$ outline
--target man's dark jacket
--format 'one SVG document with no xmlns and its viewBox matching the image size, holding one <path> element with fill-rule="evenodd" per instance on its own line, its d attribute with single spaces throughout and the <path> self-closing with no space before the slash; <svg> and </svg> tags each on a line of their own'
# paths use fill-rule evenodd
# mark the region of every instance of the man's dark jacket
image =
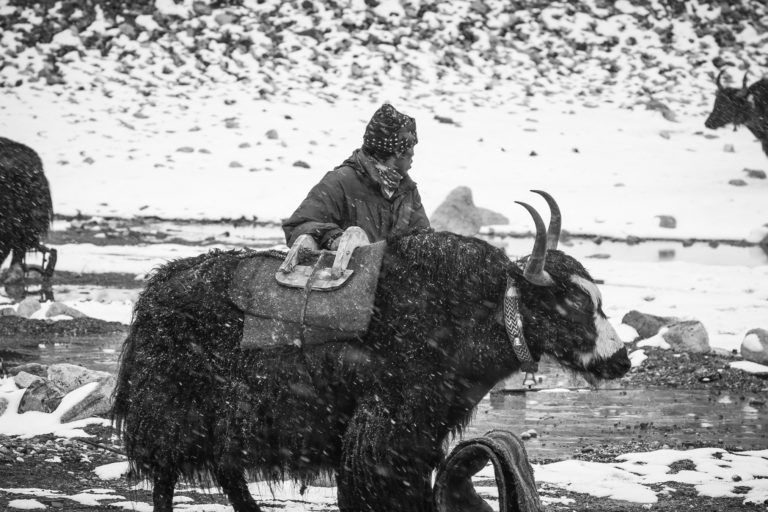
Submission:
<svg viewBox="0 0 768 512">
<path fill-rule="evenodd" d="M 351 226 L 359 226 L 365 231 L 371 242 L 382 240 L 391 234 L 403 233 L 415 228 L 426 228 L 430 226 L 415 183 L 408 175 L 404 177 L 391 198 L 385 198 L 380 187 L 359 165 L 353 155 L 340 166 L 325 175 L 318 184 L 313 187 L 306 198 L 290 218 L 282 223 L 288 245 L 291 246 L 300 235 L 308 233 L 323 247 L 347 228 Z"/>
</svg>

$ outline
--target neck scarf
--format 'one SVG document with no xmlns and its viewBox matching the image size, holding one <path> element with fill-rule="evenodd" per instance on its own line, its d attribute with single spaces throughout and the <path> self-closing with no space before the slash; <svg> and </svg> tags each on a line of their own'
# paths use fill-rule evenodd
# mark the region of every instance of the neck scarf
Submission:
<svg viewBox="0 0 768 512">
<path fill-rule="evenodd" d="M 359 165 L 368 175 L 372 179 L 379 185 L 383 195 L 387 198 L 390 199 L 398 188 L 403 177 L 396 169 L 388 166 L 361 150 L 356 150 L 355 159 Z"/>
</svg>

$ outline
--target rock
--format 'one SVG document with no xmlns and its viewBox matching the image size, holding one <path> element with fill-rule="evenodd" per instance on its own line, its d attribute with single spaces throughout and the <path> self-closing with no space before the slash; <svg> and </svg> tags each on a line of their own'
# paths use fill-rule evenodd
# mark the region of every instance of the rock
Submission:
<svg viewBox="0 0 768 512">
<path fill-rule="evenodd" d="M 28 297 L 19 303 L 16 311 L 17 315 L 25 318 L 29 318 L 37 311 L 41 309 L 41 305 L 38 299 L 34 297 Z"/>
<path fill-rule="evenodd" d="M 20 389 L 24 389 L 37 384 L 44 382 L 43 378 L 37 375 L 21 371 L 13 377 L 15 385 Z"/>
<path fill-rule="evenodd" d="M 43 364 L 37 363 L 27 363 L 20 365 L 16 366 L 8 370 L 8 373 L 12 376 L 14 376 L 21 372 L 25 372 L 37 376 L 47 378 L 48 366 Z"/>
<path fill-rule="evenodd" d="M 740 350 L 741 355 L 746 360 L 754 362 L 759 364 L 768 365 L 768 330 L 760 328 L 756 328 L 747 332 L 741 345 Z"/>
<path fill-rule="evenodd" d="M 122 22 L 118 27 L 119 32 L 124 35 L 131 39 L 135 39 L 137 35 L 137 31 L 136 27 L 131 24 L 127 22 Z"/>
<path fill-rule="evenodd" d="M 0 397 L 0 417 L 5 413 L 8 407 L 8 401 L 6 398 Z"/>
<path fill-rule="evenodd" d="M 534 429 L 529 429 L 523 433 L 523 435 L 527 435 L 530 438 L 537 438 L 538 436 L 538 432 Z"/>
<path fill-rule="evenodd" d="M 749 178 L 758 179 L 766 179 L 766 172 L 761 170 L 749 169 L 745 168 L 744 170 Z"/>
<path fill-rule="evenodd" d="M 301 160 L 298 160 L 293 163 L 293 167 L 297 167 L 309 169 L 310 167 L 311 166 L 307 163 Z"/>
<path fill-rule="evenodd" d="M 657 334 L 662 327 L 670 324 L 678 320 L 673 317 L 664 317 L 656 316 L 633 310 L 625 314 L 622 319 L 622 323 L 632 327 L 636 330 L 640 340 L 649 338 Z"/>
<path fill-rule="evenodd" d="M 277 131 L 273 129 L 271 129 L 266 132 L 266 137 L 269 139 L 273 140 L 278 138 L 279 136 Z"/>
<path fill-rule="evenodd" d="M 106 377 L 99 381 L 98 386 L 84 398 L 62 415 L 61 422 L 65 423 L 95 416 L 106 415 L 110 410 L 112 406 L 112 402 L 111 398 L 115 387 L 116 381 L 112 375 L 106 374 Z"/>
<path fill-rule="evenodd" d="M 447 124 L 452 124 L 456 125 L 459 123 L 457 123 L 451 118 L 446 116 L 434 115 L 434 119 L 440 123 Z"/>
<path fill-rule="evenodd" d="M 83 313 L 65 304 L 58 302 L 54 302 L 49 305 L 48 311 L 47 309 L 46 313 L 46 317 L 48 318 L 56 316 L 63 315 L 69 316 L 73 318 L 85 318 L 88 316 Z"/>
<path fill-rule="evenodd" d="M 0 308 L 0 317 L 7 316 L 13 316 L 17 315 L 16 311 L 14 308 L 10 307 L 3 307 L 5 308 Z"/>
<path fill-rule="evenodd" d="M 726 144 L 723 149 L 725 153 L 734 153 L 735 151 L 735 149 L 733 145 L 731 144 Z"/>
<path fill-rule="evenodd" d="M 231 161 L 229 165 L 229 168 L 240 168 L 244 166 L 240 163 L 236 161 Z"/>
<path fill-rule="evenodd" d="M 199 16 L 204 16 L 212 14 L 212 8 L 204 2 L 200 1 L 193 1 L 192 8 L 194 13 Z"/>
<path fill-rule="evenodd" d="M 729 184 L 733 186 L 745 186 L 748 184 L 742 179 L 732 179 L 728 181 L 728 185 Z"/>
<path fill-rule="evenodd" d="M 676 228 L 676 220 L 674 216 L 668 215 L 658 215 L 659 221 L 659 226 L 663 228 L 669 228 L 671 229 Z"/>
<path fill-rule="evenodd" d="M 234 23 L 237 21 L 237 17 L 231 14 L 224 12 L 214 15 L 214 19 L 218 25 L 225 25 Z"/>
<path fill-rule="evenodd" d="M 668 324 L 666 330 L 662 335 L 665 341 L 670 345 L 672 349 L 678 352 L 708 353 L 710 350 L 708 334 L 705 328 L 701 322 L 697 320 L 686 320 Z"/>
<path fill-rule="evenodd" d="M 81 366 L 64 363 L 50 365 L 48 368 L 48 380 L 66 393 L 68 393 L 90 382 L 99 382 L 104 381 L 111 376 L 109 373 L 100 371 L 91 370 Z"/>
<path fill-rule="evenodd" d="M 28 387 L 25 391 L 18 407 L 18 413 L 22 414 L 26 412 L 35 411 L 47 413 L 54 412 L 61 402 L 65 394 L 64 392 L 51 382 L 46 380 L 43 380 Z"/>
<path fill-rule="evenodd" d="M 473 236 L 477 234 L 482 226 L 496 224 L 508 224 L 508 219 L 502 215 L 486 209 L 476 207 L 473 202 L 471 190 L 465 186 L 460 186 L 451 191 L 443 202 L 437 208 L 430 217 L 432 227 L 438 231 L 448 231 L 463 235 Z"/>
</svg>

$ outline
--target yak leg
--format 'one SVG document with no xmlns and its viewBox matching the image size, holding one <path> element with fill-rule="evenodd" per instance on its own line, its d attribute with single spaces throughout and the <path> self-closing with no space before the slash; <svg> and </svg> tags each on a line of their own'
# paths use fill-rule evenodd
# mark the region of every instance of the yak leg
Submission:
<svg viewBox="0 0 768 512">
<path fill-rule="evenodd" d="M 173 508 L 173 498 L 175 486 L 178 480 L 178 476 L 173 470 L 166 468 L 159 468 L 154 475 L 153 501 L 154 507 L 154 512 L 172 512 Z"/>
<path fill-rule="evenodd" d="M 0 252 L 0 267 L 2 267 L 2 265 L 10 253 L 12 249 L 1 249 Z"/>
<path fill-rule="evenodd" d="M 393 423 L 397 407 L 388 407 L 380 402 L 361 406 L 351 421 L 344 437 L 342 459 L 338 472 L 338 500 L 340 512 L 434 512 L 431 488 L 431 472 L 440 460 L 442 454 L 439 442 L 424 432 L 430 428 L 407 419 Z M 399 411 L 405 413 L 401 419 L 413 416 L 406 411 Z"/>
<path fill-rule="evenodd" d="M 242 471 L 229 468 L 217 468 L 215 476 L 219 484 L 227 495 L 231 504 L 236 512 L 261 512 L 260 508 L 248 490 L 247 484 Z"/>
</svg>

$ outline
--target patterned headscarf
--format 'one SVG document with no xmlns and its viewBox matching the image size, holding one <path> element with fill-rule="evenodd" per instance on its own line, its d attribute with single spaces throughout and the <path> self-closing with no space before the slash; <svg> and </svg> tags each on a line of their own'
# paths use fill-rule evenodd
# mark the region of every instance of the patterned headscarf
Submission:
<svg viewBox="0 0 768 512">
<path fill-rule="evenodd" d="M 363 139 L 363 149 L 370 154 L 376 152 L 391 155 L 399 155 L 414 147 L 418 141 L 416 130 L 415 119 L 399 112 L 390 104 L 384 103 L 375 113 L 367 125 Z"/>
</svg>

